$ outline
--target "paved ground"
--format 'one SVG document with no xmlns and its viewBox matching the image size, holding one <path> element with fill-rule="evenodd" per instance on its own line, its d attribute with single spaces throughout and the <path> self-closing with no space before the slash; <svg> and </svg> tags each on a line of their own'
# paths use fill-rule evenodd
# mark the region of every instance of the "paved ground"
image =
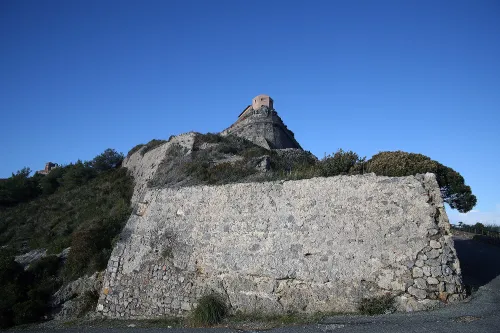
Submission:
<svg viewBox="0 0 500 333">
<path fill-rule="evenodd" d="M 384 315 L 371 317 L 365 316 L 338 316 L 329 318 L 317 324 L 276 328 L 266 332 L 279 333 L 283 332 L 298 333 L 329 332 L 349 333 L 368 332 L 379 332 L 383 333 L 396 332 L 410 333 L 415 332 L 427 332 L 480 333 L 484 332 L 493 333 L 500 333 L 500 248 L 466 239 L 455 239 L 456 247 L 462 266 L 465 283 L 471 285 L 474 289 L 479 288 L 467 302 L 428 312 Z M 73 333 L 87 332 L 92 333 L 117 333 L 122 332 L 131 333 L 146 332 L 151 333 L 170 332 L 181 333 L 204 332 L 257 332 L 250 330 L 243 330 L 227 328 L 202 329 L 166 328 L 96 328 L 84 327 L 86 328 L 48 329 L 31 329 L 23 332 L 50 332 Z"/>
<path fill-rule="evenodd" d="M 464 284 L 468 285 L 475 289 L 486 284 L 496 277 L 500 275 L 500 247 L 475 241 L 464 237 L 457 237 L 454 239 L 455 245 L 462 269 L 462 273 Z"/>
</svg>

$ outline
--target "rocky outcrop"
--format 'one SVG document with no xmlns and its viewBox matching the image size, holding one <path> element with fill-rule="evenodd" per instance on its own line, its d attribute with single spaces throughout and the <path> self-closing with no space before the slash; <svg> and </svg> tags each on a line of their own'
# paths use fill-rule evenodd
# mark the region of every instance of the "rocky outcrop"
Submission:
<svg viewBox="0 0 500 333">
<path fill-rule="evenodd" d="M 190 132 L 173 137 L 167 142 L 149 151 L 145 152 L 144 151 L 146 147 L 143 147 L 136 152 L 124 159 L 122 166 L 127 168 L 133 177 L 134 179 L 134 192 L 131 200 L 133 205 L 141 201 L 142 198 L 147 190 L 149 180 L 153 178 L 161 162 L 166 158 L 166 154 L 170 147 L 174 145 L 179 145 L 187 150 L 186 155 L 191 152 L 196 134 L 195 132 Z"/>
<path fill-rule="evenodd" d="M 220 133 L 222 136 L 231 135 L 235 135 L 246 139 L 254 143 L 267 149 L 281 149 L 290 148 L 301 149 L 300 145 L 296 140 L 293 132 L 289 130 L 275 110 L 266 106 L 262 106 L 256 110 L 251 109 L 246 112 L 232 125 Z"/>
<path fill-rule="evenodd" d="M 102 287 L 102 282 L 103 276 L 102 272 L 97 272 L 89 276 L 84 276 L 67 284 L 58 290 L 52 297 L 52 306 L 55 310 L 54 319 L 60 320 L 76 318 L 90 310 L 91 310 L 96 306 L 97 298 Z"/>
<path fill-rule="evenodd" d="M 14 260 L 25 268 L 25 270 L 29 268 L 30 264 L 39 260 L 47 256 L 47 250 L 42 248 L 40 249 L 35 249 L 21 255 L 15 256 Z"/>
<path fill-rule="evenodd" d="M 398 310 L 408 311 L 426 308 L 447 301 L 457 301 L 463 297 L 460 267 L 449 231 L 449 224 L 434 174 L 407 177 L 345 176 L 304 180 L 189 187 L 177 189 L 140 189 L 142 201 L 130 218 L 112 254 L 106 271 L 97 310 L 109 318 L 148 318 L 169 315 L 185 315 L 191 311 L 201 296 L 214 292 L 222 295 L 233 311 L 269 313 L 332 311 L 355 311 L 361 299 L 389 293 L 396 297 Z"/>
</svg>

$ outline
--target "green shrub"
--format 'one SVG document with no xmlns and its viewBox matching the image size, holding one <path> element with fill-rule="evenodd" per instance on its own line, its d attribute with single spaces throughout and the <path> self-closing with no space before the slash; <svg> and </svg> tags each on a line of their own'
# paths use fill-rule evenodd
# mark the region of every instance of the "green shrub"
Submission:
<svg viewBox="0 0 500 333">
<path fill-rule="evenodd" d="M 44 314 L 46 310 L 46 304 L 42 300 L 36 299 L 29 299 L 23 302 L 17 303 L 13 306 L 14 319 L 14 323 L 17 325 L 30 323 L 38 321 Z"/>
<path fill-rule="evenodd" d="M 67 189 L 72 189 L 77 188 L 89 182 L 89 181 L 97 176 L 97 171 L 92 168 L 90 162 L 77 161 L 75 164 L 71 164 L 67 166 L 65 171 L 62 177 L 62 185 Z"/>
<path fill-rule="evenodd" d="M 133 190 L 133 180 L 124 168 L 115 169 L 122 155 L 108 149 L 91 162 L 81 162 L 54 169 L 46 176 L 28 177 L 28 170 L 16 176 L 14 183 L 37 182 L 45 195 L 39 196 L 26 202 L 18 202 L 14 205 L 0 209 L 0 328 L 38 321 L 51 310 L 50 298 L 61 286 L 64 278 L 68 281 L 89 273 L 105 268 L 113 245 L 131 212 L 130 201 Z M 35 262 L 25 271 L 22 266 L 14 261 L 14 255 L 26 250 L 26 244 L 32 249 L 39 248 L 47 248 L 50 253 L 57 253 L 70 245 L 74 247 L 70 252 L 64 267 L 58 256 L 50 255 Z"/>
<path fill-rule="evenodd" d="M 119 234 L 130 213 L 129 208 L 123 211 L 121 216 L 111 217 L 96 220 L 94 223 L 83 227 L 72 234 L 71 248 L 63 271 L 65 279 L 70 281 L 82 276 L 88 274 L 105 269 L 111 253 L 113 245 L 113 240 L 117 234 Z"/>
<path fill-rule="evenodd" d="M 327 177 L 339 175 L 346 175 L 350 173 L 354 169 L 357 164 L 361 163 L 365 159 L 360 159 L 358 155 L 352 151 L 344 151 L 340 148 L 335 154 L 326 156 L 324 159 L 320 161 L 319 167 L 321 171 L 322 176 Z"/>
<path fill-rule="evenodd" d="M 494 237 L 483 235 L 474 235 L 473 238 L 473 240 L 489 244 L 497 246 L 500 246 L 500 238 L 498 237 Z"/>
<path fill-rule="evenodd" d="M 386 294 L 381 296 L 368 298 L 363 298 L 359 304 L 358 309 L 361 314 L 369 315 L 373 315 L 382 314 L 394 311 L 394 298 L 390 294 Z"/>
<path fill-rule="evenodd" d="M 141 155 L 143 156 L 148 152 L 167 142 L 166 140 L 160 140 L 154 139 L 150 141 L 145 145 L 145 147 L 140 152 Z"/>
<path fill-rule="evenodd" d="M 48 195 L 52 194 L 59 188 L 62 183 L 63 176 L 66 171 L 69 168 L 65 167 L 57 167 L 52 170 L 40 180 L 40 186 L 44 195 Z"/>
<path fill-rule="evenodd" d="M 96 228 L 111 241 L 119 234 L 131 211 L 130 200 L 133 190 L 133 183 L 125 168 L 119 168 L 100 173 L 86 184 L 73 189 L 62 187 L 52 195 L 39 197 L 35 200 L 0 211 L 0 219 L 2 228 L 0 228 L 0 246 L 8 246 L 19 251 L 24 248 L 27 242 L 32 249 L 45 248 L 51 253 L 57 253 L 71 245 L 75 231 L 82 231 Z M 96 259 L 92 265 L 104 260 L 110 247 L 102 246 L 93 253 L 103 259 Z M 94 266 L 102 266 L 100 263 Z M 79 274 L 85 274 L 82 270 Z"/>
<path fill-rule="evenodd" d="M 25 167 L 6 179 L 0 179 L 0 206 L 11 206 L 34 199 L 41 193 L 39 183 L 41 175 L 36 174 L 31 177 L 29 176 L 31 172 L 30 168 Z"/>
<path fill-rule="evenodd" d="M 32 264 L 29 269 L 25 271 L 21 265 L 15 262 L 11 252 L 2 250 L 0 254 L 0 328 L 5 328 L 17 324 L 24 324 L 37 321 L 50 310 L 50 299 L 52 295 L 60 286 L 62 281 L 58 278 L 59 272 L 59 260 L 51 256 L 42 259 Z"/>
<path fill-rule="evenodd" d="M 97 171 L 97 172 L 101 172 L 106 171 L 111 169 L 115 169 L 120 166 L 124 158 L 123 153 L 118 153 L 115 149 L 108 148 L 102 153 L 94 158 L 90 163 L 93 169 Z"/>
<path fill-rule="evenodd" d="M 436 161 L 432 160 L 428 157 L 421 154 L 408 153 L 400 151 L 394 151 L 392 152 L 381 152 L 373 156 L 366 164 L 367 172 L 373 172 L 378 175 L 395 177 L 406 176 L 429 172 L 435 174 L 444 201 L 449 204 L 451 208 L 456 209 L 462 213 L 468 212 L 476 205 L 477 201 L 476 197 L 472 194 L 470 186 L 465 185 L 463 177 L 457 172 L 450 168 L 443 165 Z"/>
<path fill-rule="evenodd" d="M 219 296 L 213 294 L 211 295 L 203 296 L 198 302 L 197 306 L 194 310 L 192 314 L 192 320 L 195 325 L 211 325 L 215 324 L 220 323 L 227 314 L 227 308 L 225 304 Z"/>
<path fill-rule="evenodd" d="M 49 255 L 31 264 L 28 270 L 33 275 L 35 279 L 40 280 L 46 279 L 52 277 L 50 276 L 55 276 L 61 267 L 61 260 L 58 256 L 54 255 Z"/>
<path fill-rule="evenodd" d="M 135 146 L 127 153 L 127 157 L 129 157 L 140 149 L 146 145 L 143 144 L 139 144 Z"/>
<path fill-rule="evenodd" d="M 99 297 L 99 292 L 96 290 L 88 290 L 84 293 L 83 298 L 83 304 L 80 313 L 78 313 L 78 317 L 80 317 L 89 312 L 94 310 L 97 304 Z"/>
</svg>

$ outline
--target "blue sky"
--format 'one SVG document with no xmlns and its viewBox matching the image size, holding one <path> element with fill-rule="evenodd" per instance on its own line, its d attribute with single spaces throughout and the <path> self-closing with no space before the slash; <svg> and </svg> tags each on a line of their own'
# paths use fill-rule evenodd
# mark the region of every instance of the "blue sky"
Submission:
<svg viewBox="0 0 500 333">
<path fill-rule="evenodd" d="M 125 153 L 136 144 L 189 131 L 218 132 L 229 126 L 254 96 L 263 93 L 274 97 L 276 109 L 303 147 L 319 157 L 342 148 L 369 157 L 380 151 L 399 150 L 424 154 L 460 172 L 478 197 L 476 210 L 464 216 L 447 210 L 452 221 L 500 223 L 499 162 L 500 124 L 500 4 L 497 0 L 439 1 L 258 1 L 235 0 L 131 1 L 67 1 L 5 0 L 0 2 L 0 161 L 0 178 L 26 166 L 34 170 L 41 169 L 46 161 L 62 163 L 91 159 L 109 146 Z"/>
</svg>

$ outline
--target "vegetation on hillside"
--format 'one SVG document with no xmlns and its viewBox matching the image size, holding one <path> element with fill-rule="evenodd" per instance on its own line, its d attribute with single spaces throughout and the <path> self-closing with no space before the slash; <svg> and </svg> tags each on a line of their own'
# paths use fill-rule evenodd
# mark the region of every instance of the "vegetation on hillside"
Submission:
<svg viewBox="0 0 500 333">
<path fill-rule="evenodd" d="M 0 179 L 0 326 L 4 327 L 38 320 L 50 310 L 49 301 L 52 294 L 64 283 L 105 268 L 114 244 L 131 212 L 130 201 L 133 189 L 133 182 L 126 169 L 120 167 L 124 155 L 110 148 L 90 161 L 80 161 L 53 169 L 48 175 L 35 174 L 31 177 L 29 168 L 23 168 L 6 179 Z M 476 203 L 476 198 L 459 173 L 424 155 L 398 151 L 377 153 L 369 161 L 352 151 L 339 150 L 319 160 L 309 152 L 298 150 L 267 150 L 243 138 L 213 134 L 196 134 L 192 152 L 178 144 L 171 144 L 155 175 L 147 185 L 151 187 L 174 187 L 206 184 L 215 185 L 227 183 L 301 179 L 342 175 L 354 175 L 369 172 L 386 176 L 404 176 L 430 172 L 435 173 L 444 199 L 451 207 L 463 212 L 471 210 Z M 49 256 L 31 264 L 27 270 L 14 260 L 14 256 L 39 248 L 47 248 Z M 148 144 L 133 147 L 127 156 L 139 151 L 142 155 L 168 141 L 162 140 L 151 140 Z M 55 255 L 68 247 L 72 248 L 67 257 Z M 218 318 L 220 308 L 208 313 L 209 317 Z M 201 306 L 198 311 L 205 315 Z"/>
<path fill-rule="evenodd" d="M 120 167 L 123 155 L 109 149 L 87 162 L 81 161 L 54 169 L 46 176 L 36 174 L 29 178 L 29 169 L 23 169 L 2 182 L 2 199 L 0 209 L 0 308 L 0 326 L 4 327 L 38 320 L 50 310 L 49 301 L 52 294 L 64 283 L 105 268 L 114 243 L 131 212 L 130 201 L 133 189 L 133 182 L 126 169 Z M 67 259 L 63 261 L 60 256 L 50 255 L 30 265 L 26 272 L 20 264 L 14 262 L 14 256 L 39 248 L 46 248 L 49 254 L 56 254 L 71 246 Z"/>
<path fill-rule="evenodd" d="M 172 145 L 167 152 L 167 158 L 160 165 L 154 177 L 149 183 L 149 187 L 159 187 L 188 186 L 206 184 L 214 185 L 238 182 L 265 181 L 287 179 L 305 179 L 315 177 L 327 177 L 339 175 L 351 175 L 369 172 L 384 176 L 406 176 L 430 172 L 435 174 L 444 200 L 450 207 L 462 212 L 470 211 L 475 205 L 478 199 L 472 194 L 471 188 L 465 184 L 464 179 L 458 172 L 424 155 L 399 151 L 391 152 L 380 152 L 368 160 L 352 151 L 340 150 L 319 160 L 309 152 L 293 150 L 277 150 L 269 151 L 245 139 L 233 136 L 222 136 L 215 134 L 196 134 L 193 150 L 191 154 L 187 154 L 187 150 L 179 145 Z M 263 162 L 263 158 L 268 158 L 269 166 L 267 172 L 259 172 L 259 164 Z"/>
<path fill-rule="evenodd" d="M 485 224 L 478 222 L 472 225 L 466 224 L 462 222 L 458 222 L 458 226 L 451 226 L 456 230 L 468 233 L 474 234 L 472 238 L 477 241 L 482 241 L 480 242 L 488 243 L 493 245 L 500 246 L 500 226 L 491 224 Z"/>
<path fill-rule="evenodd" d="M 3 249 L 0 252 L 0 328 L 5 328 L 13 325 L 34 322 L 40 319 L 48 310 L 51 296 L 62 284 L 62 280 L 60 277 L 60 270 L 62 263 L 61 259 L 56 256 L 48 256 L 41 259 L 32 265 L 25 271 L 23 266 L 13 260 L 12 253 L 7 250 Z"/>
</svg>

